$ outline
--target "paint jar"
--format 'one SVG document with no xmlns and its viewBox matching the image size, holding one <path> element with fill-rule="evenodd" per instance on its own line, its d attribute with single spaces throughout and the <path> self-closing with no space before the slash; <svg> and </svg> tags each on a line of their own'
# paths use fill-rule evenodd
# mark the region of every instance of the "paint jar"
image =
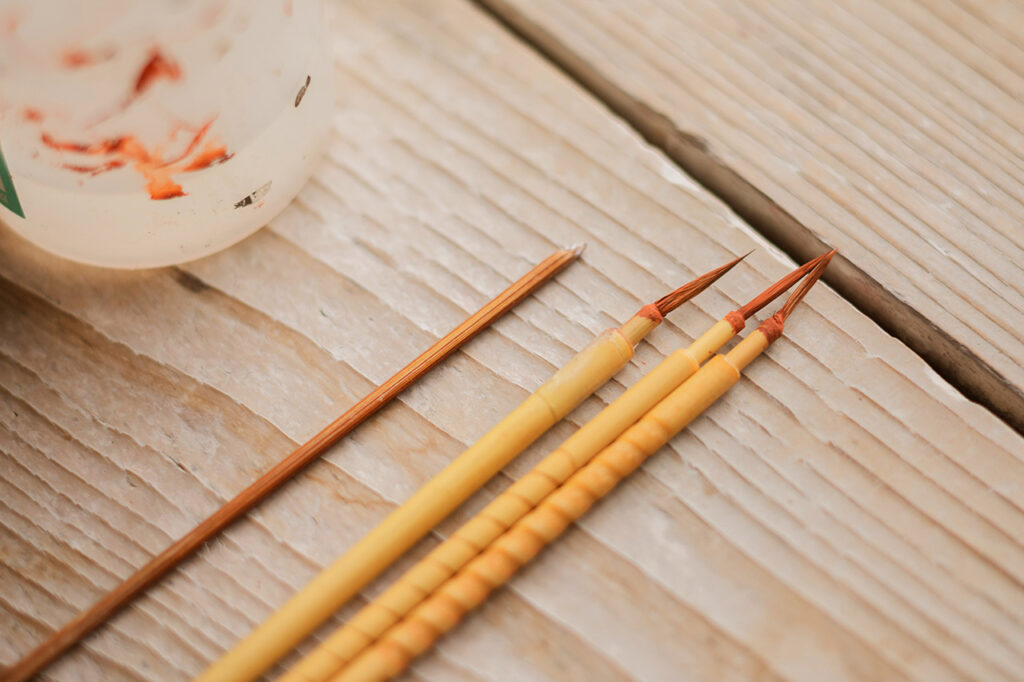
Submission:
<svg viewBox="0 0 1024 682">
<path fill-rule="evenodd" d="M 0 220 L 34 244 L 68 259 L 108 267 L 136 268 L 166 265 L 194 259 L 225 248 L 256 231 L 287 205 L 310 175 L 324 145 L 332 114 L 332 65 L 321 0 L 88 0 L 0 0 Z"/>
</svg>

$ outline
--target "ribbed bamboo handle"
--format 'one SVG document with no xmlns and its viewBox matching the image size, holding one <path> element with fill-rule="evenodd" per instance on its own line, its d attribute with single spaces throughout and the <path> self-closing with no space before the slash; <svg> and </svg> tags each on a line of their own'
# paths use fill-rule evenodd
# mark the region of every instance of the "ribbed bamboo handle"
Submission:
<svg viewBox="0 0 1024 682">
<path fill-rule="evenodd" d="M 612 329 L 602 333 L 492 429 L 450 463 L 341 557 L 323 571 L 276 612 L 198 678 L 200 682 L 216 682 L 252 680 L 304 638 L 355 594 L 378 575 L 530 444 L 618 371 L 633 357 L 633 345 L 662 320 L 656 309 L 653 315 L 637 315 L 619 329 Z"/>
<path fill-rule="evenodd" d="M 285 674 L 277 682 L 323 682 L 403 617 L 424 598 L 486 547 L 655 405 L 695 372 L 703 361 L 735 335 L 735 321 L 723 320 L 716 324 L 687 348 L 675 351 L 570 437 L 565 442 L 425 557 Z"/>
<path fill-rule="evenodd" d="M 467 612 L 480 604 L 496 588 L 507 580 L 593 505 L 738 381 L 741 368 L 767 347 L 770 341 L 761 331 L 754 331 L 727 356 L 715 356 L 689 379 L 676 389 L 557 489 L 552 492 L 455 575 L 444 583 L 332 679 L 338 682 L 365 682 L 388 679 L 402 671 L 412 659 L 427 649 L 445 632 L 454 627 Z"/>
</svg>

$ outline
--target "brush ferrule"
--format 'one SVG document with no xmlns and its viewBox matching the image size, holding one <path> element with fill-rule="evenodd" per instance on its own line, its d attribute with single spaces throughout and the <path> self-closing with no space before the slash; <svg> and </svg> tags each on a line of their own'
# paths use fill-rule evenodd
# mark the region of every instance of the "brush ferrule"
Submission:
<svg viewBox="0 0 1024 682">
<path fill-rule="evenodd" d="M 659 323 L 663 320 L 663 316 L 656 304 L 652 303 L 644 306 L 635 315 L 647 318 L 655 322 Z"/>
<path fill-rule="evenodd" d="M 620 328 L 622 335 L 634 346 L 662 322 L 663 316 L 654 304 L 648 304 L 643 307 L 629 320 Z"/>
<path fill-rule="evenodd" d="M 729 312 L 723 319 L 730 324 L 735 334 L 738 333 L 744 329 L 746 321 L 746 318 L 740 310 L 734 310 L 736 311 Z"/>
<path fill-rule="evenodd" d="M 765 336 L 770 344 L 779 338 L 783 331 L 785 323 L 785 317 L 780 313 L 776 313 L 771 317 L 764 321 L 758 328 Z"/>
</svg>

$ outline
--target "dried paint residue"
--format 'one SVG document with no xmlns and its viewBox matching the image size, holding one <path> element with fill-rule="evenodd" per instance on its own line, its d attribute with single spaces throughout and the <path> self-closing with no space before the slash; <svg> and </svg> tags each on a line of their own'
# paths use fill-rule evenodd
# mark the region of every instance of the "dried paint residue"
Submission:
<svg viewBox="0 0 1024 682">
<path fill-rule="evenodd" d="M 88 66 L 113 59 L 116 54 L 114 49 L 109 47 L 101 50 L 88 51 L 81 49 L 69 49 L 63 52 L 61 56 L 61 62 L 64 67 L 71 69 L 79 68 Z"/>
<path fill-rule="evenodd" d="M 10 10 L 0 17 L 0 33 L 7 35 L 13 35 L 18 29 L 22 19 L 19 13 L 14 10 Z"/>
<path fill-rule="evenodd" d="M 181 70 L 176 62 L 163 56 L 159 49 L 154 49 L 149 58 L 140 71 L 136 79 L 133 90 L 136 96 L 142 94 L 156 79 L 165 78 L 174 81 L 181 79 Z"/>
<path fill-rule="evenodd" d="M 121 145 L 123 138 L 115 138 L 95 143 L 87 143 L 65 142 L 57 141 L 45 132 L 41 134 L 41 142 L 46 146 L 59 151 L 67 151 L 84 154 L 95 155 L 103 155 L 113 153 Z"/>
<path fill-rule="evenodd" d="M 212 142 L 207 142 L 203 148 L 183 170 L 183 172 L 190 172 L 203 169 L 226 161 L 231 156 L 227 154 L 226 145 Z"/>
<path fill-rule="evenodd" d="M 113 116 L 127 109 L 159 80 L 178 81 L 183 79 L 183 71 L 177 62 L 171 58 L 165 56 L 159 48 L 153 48 L 150 52 L 129 84 L 126 96 L 110 110 L 91 121 L 90 125 L 95 126 L 108 120 Z M 65 58 L 71 60 L 65 64 L 70 67 L 98 61 L 97 57 L 107 58 L 107 53 L 100 52 L 90 56 L 72 51 L 66 54 Z M 111 50 L 108 57 L 113 57 L 115 53 Z"/>
<path fill-rule="evenodd" d="M 93 165 L 85 165 L 63 164 L 62 168 L 75 172 L 94 176 L 125 166 L 125 161 L 115 159 L 104 163 Z"/>
<path fill-rule="evenodd" d="M 232 155 L 227 153 L 226 146 L 215 140 L 204 140 L 212 124 L 212 118 L 197 130 L 183 152 L 174 158 L 164 159 L 162 147 L 155 147 L 149 151 L 135 136 L 126 136 L 90 143 L 59 141 L 44 132 L 41 136 L 43 144 L 54 150 L 92 156 L 104 156 L 113 157 L 99 164 L 92 165 L 78 164 L 63 164 L 64 169 L 84 174 L 95 175 L 122 167 L 129 163 L 147 180 L 146 188 L 152 200 L 168 199 L 186 195 L 181 186 L 172 176 L 182 173 L 193 172 L 229 160 Z M 172 141 L 187 126 L 180 126 L 170 136 Z"/>
<path fill-rule="evenodd" d="M 43 119 L 43 115 L 41 111 L 34 108 L 28 107 L 23 110 L 23 115 L 25 120 L 33 122 L 41 122 Z"/>
</svg>

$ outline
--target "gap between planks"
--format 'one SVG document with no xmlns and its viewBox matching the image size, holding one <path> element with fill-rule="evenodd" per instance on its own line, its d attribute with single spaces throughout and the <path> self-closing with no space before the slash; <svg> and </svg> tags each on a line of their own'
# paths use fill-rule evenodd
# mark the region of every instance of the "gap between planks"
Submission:
<svg viewBox="0 0 1024 682">
<path fill-rule="evenodd" d="M 830 247 L 812 231 L 718 157 L 701 137 L 678 129 L 671 119 L 632 96 L 541 26 L 504 0 L 472 0 L 472 2 L 587 91 L 711 193 L 717 197 L 761 235 L 797 262 L 808 261 Z M 907 303 L 902 301 L 862 269 L 839 253 L 821 279 L 885 331 L 898 339 L 918 355 L 945 380 L 965 396 L 987 408 L 1019 433 L 1024 436 L 1024 392 L 972 351 Z"/>
</svg>

